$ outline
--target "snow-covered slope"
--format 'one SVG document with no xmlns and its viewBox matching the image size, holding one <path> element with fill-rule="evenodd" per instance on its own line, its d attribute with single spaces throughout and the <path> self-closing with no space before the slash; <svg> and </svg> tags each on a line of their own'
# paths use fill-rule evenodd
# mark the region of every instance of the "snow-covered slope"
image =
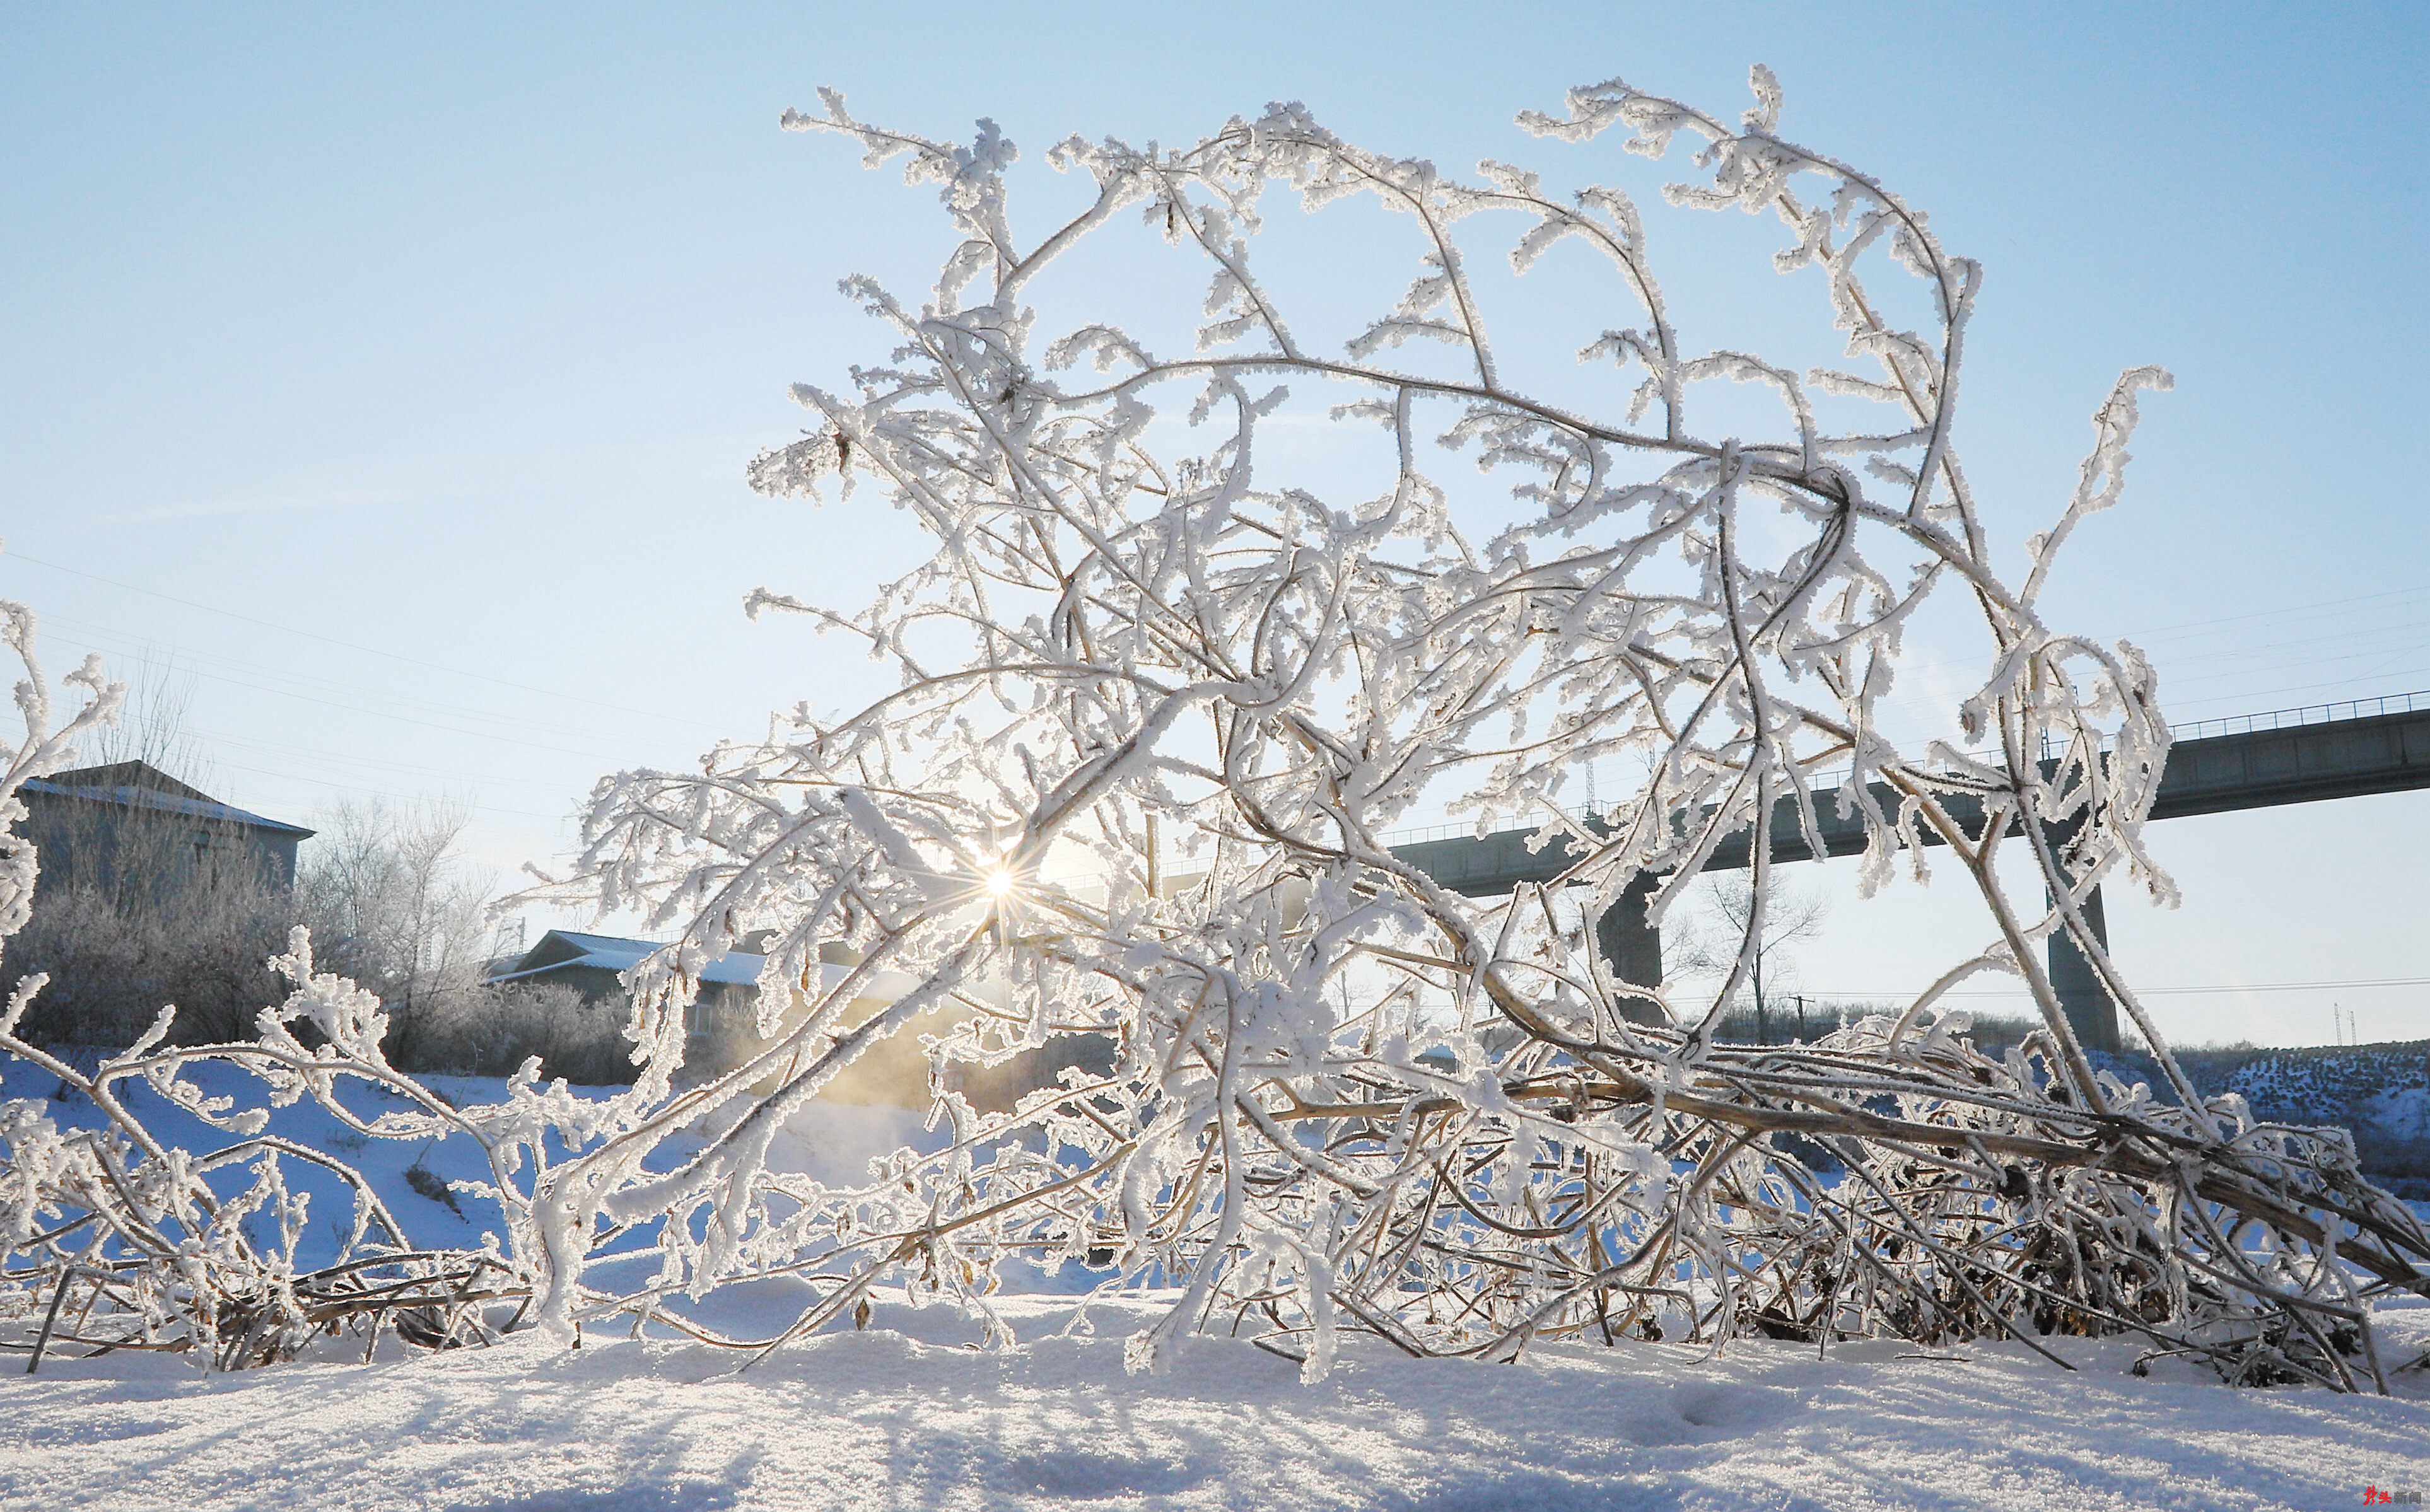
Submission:
<svg viewBox="0 0 2430 1512">
<path fill-rule="evenodd" d="M 271 1111 L 271 1132 L 340 1156 L 365 1176 L 418 1245 L 432 1248 L 477 1248 L 485 1229 L 497 1227 L 496 1212 L 470 1194 L 452 1191 L 448 1184 L 487 1178 L 482 1152 L 464 1137 L 421 1141 L 378 1140 L 351 1133 L 310 1098 Z M 940 1137 L 923 1129 L 923 1115 L 896 1107 L 822 1104 L 794 1116 L 770 1153 L 772 1167 L 811 1173 L 839 1187 L 866 1182 L 871 1160 L 905 1145 L 935 1149 Z M 63 1129 L 100 1127 L 107 1120 L 81 1095 L 59 1100 L 58 1080 L 38 1067 L 0 1055 L 0 1099 L 35 1098 L 54 1123 Z M 341 1182 L 291 1161 L 286 1170 L 291 1185 L 312 1191 L 315 1228 L 298 1248 L 301 1267 L 327 1263 L 350 1208 Z M 119 1083 L 119 1094 L 154 1133 L 171 1145 L 199 1150 L 228 1144 L 234 1137 L 211 1129 L 136 1080 Z M 233 1065 L 202 1061 L 182 1073 L 210 1097 L 231 1097 L 241 1108 L 262 1105 L 262 1084 Z M 429 1075 L 419 1080 L 458 1107 L 505 1100 L 507 1084 L 500 1078 Z M 347 1082 L 341 1090 L 357 1112 L 373 1116 L 386 1107 L 376 1090 Z M 654 1164 L 678 1159 L 698 1148 L 697 1140 L 677 1137 L 657 1151 Z M 621 1088 L 576 1089 L 602 1098 Z M 231 1171 L 226 1186 L 241 1189 L 244 1179 Z"/>
</svg>

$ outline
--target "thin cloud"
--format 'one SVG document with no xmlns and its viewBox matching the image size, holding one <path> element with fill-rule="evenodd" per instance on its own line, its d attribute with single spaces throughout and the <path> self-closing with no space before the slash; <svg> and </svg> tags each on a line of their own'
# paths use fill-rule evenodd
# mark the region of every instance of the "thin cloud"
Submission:
<svg viewBox="0 0 2430 1512">
<path fill-rule="evenodd" d="M 233 500 L 175 503 L 136 509 L 101 517 L 101 523 L 113 524 L 159 522 L 232 514 L 393 504 L 410 497 L 407 490 L 392 489 L 374 490 L 328 490 Z"/>
</svg>

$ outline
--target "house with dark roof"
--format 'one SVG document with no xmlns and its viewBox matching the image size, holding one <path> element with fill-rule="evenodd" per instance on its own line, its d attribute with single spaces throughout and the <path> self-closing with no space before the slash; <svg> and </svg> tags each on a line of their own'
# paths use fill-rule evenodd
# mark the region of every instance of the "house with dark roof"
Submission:
<svg viewBox="0 0 2430 1512">
<path fill-rule="evenodd" d="M 710 960 L 700 972 L 698 993 L 687 1013 L 684 1072 L 686 1079 L 712 1075 L 743 1064 L 766 1047 L 757 1024 L 758 980 L 764 968 L 767 933 L 746 936 L 743 946 Z M 493 985 L 557 982 L 571 987 L 594 1005 L 615 1010 L 621 1023 L 632 1002 L 625 973 L 664 946 L 663 942 L 552 929 L 521 956 L 494 963 L 487 980 Z M 916 1032 L 906 1032 L 872 1046 L 826 1085 L 822 1095 L 833 1102 L 918 1106 L 926 1105 L 927 1067 Z M 900 973 L 881 972 L 870 985 L 871 994 L 852 1003 L 843 1028 L 856 1026 L 915 984 Z M 832 944 L 822 951 L 821 986 L 831 986 L 846 974 L 853 953 Z M 808 1003 L 796 993 L 779 1015 L 778 1032 L 799 1021 Z M 914 1028 L 940 1033 L 945 1026 L 933 1012 Z M 794 1069 L 790 1065 L 777 1067 L 762 1089 L 771 1089 Z"/>
<path fill-rule="evenodd" d="M 492 985 L 558 983 L 572 988 L 589 1003 L 624 1011 L 631 1003 L 624 975 L 662 946 L 660 942 L 551 928 L 523 955 L 493 963 L 487 979 Z M 687 1055 L 697 1065 L 712 1048 L 722 1048 L 729 1030 L 750 1020 L 764 955 L 738 950 L 716 958 L 701 972 L 701 988 L 686 1026 L 700 1055 Z"/>
<path fill-rule="evenodd" d="M 160 901 L 181 891 L 243 880 L 257 883 L 283 898 L 293 890 L 298 845 L 316 832 L 226 805 L 141 761 L 131 760 L 58 773 L 22 785 L 19 795 L 28 812 L 18 830 L 38 848 L 38 897 L 65 889 L 92 888 L 120 902 Z"/>
<path fill-rule="evenodd" d="M 686 1019 L 685 1074 L 695 1078 L 741 1065 L 767 1047 L 758 1031 L 758 982 L 765 966 L 767 933 L 758 933 L 707 964 L 700 973 L 700 991 Z M 561 982 L 593 1004 L 628 1013 L 632 999 L 624 975 L 662 946 L 662 942 L 552 929 L 522 955 L 494 963 L 488 979 L 491 984 Z M 929 1069 L 922 1036 L 948 1033 L 959 1009 L 949 1002 L 932 1007 L 872 1045 L 824 1084 L 819 1096 L 831 1103 L 925 1107 L 930 1094 Z M 995 1067 L 956 1066 L 947 1083 L 983 1110 L 1008 1110 L 1022 1094 L 1053 1084 L 1058 1072 L 1073 1065 L 1102 1075 L 1114 1067 L 1114 1043 L 1107 1036 L 1062 1035 Z M 836 1027 L 841 1032 L 855 1028 L 919 985 L 901 972 L 878 972 L 869 978 Z M 837 942 L 822 946 L 813 993 L 844 981 L 859 955 Z M 775 1065 L 758 1088 L 763 1093 L 796 1072 L 824 1038 Z M 776 1034 L 801 1022 L 810 998 L 794 991 L 776 1018 Z"/>
</svg>

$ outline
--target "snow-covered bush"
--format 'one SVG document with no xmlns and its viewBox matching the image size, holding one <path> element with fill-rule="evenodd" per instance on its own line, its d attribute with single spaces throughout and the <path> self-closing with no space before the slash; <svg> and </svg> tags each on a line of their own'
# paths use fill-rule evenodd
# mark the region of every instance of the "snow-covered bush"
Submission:
<svg viewBox="0 0 2430 1512">
<path fill-rule="evenodd" d="M 475 1290 L 528 1289 L 533 1320 L 558 1332 L 623 1313 L 704 1336 L 684 1298 L 778 1269 L 818 1291 L 779 1343 L 855 1314 L 889 1277 L 985 1309 L 1004 1261 L 1096 1261 L 1180 1289 L 1130 1358 L 1157 1370 L 1193 1329 L 1239 1332 L 1322 1374 L 1349 1333 L 1414 1353 L 1511 1358 L 1536 1338 L 1953 1338 L 2133 1332 L 2252 1381 L 2372 1376 L 2368 1291 L 2422 1287 L 2430 1236 L 2360 1175 L 2341 1137 L 2255 1124 L 2239 1101 L 2197 1096 L 2078 909 L 2113 872 L 2169 892 L 2139 839 L 2168 744 L 2144 658 L 2049 626 L 2036 605 L 2062 543 L 2119 493 L 2139 393 L 2166 374 L 2129 372 L 2101 407 L 2079 484 L 2013 584 L 1998 571 L 1954 438 L 1962 351 L 1980 274 L 1875 179 L 1779 136 L 1780 93 L 1761 70 L 1739 125 L 1609 81 L 1523 125 L 1581 146 L 1615 129 L 1654 158 L 1684 132 L 1705 177 L 1666 191 L 1682 207 L 1770 212 L 1790 232 L 1777 269 L 1812 279 L 1849 369 L 1691 349 L 1668 312 L 1635 202 L 1613 187 L 1556 195 L 1534 172 L 1489 162 L 1473 182 L 1347 144 L 1290 105 L 1177 150 L 1069 140 L 1049 159 L 1086 189 L 1076 212 L 1024 241 L 1012 229 L 1009 143 L 989 124 L 968 148 L 867 125 L 837 97 L 788 125 L 843 134 L 940 191 L 958 244 L 916 303 L 859 277 L 846 286 L 899 343 L 845 391 L 798 386 L 814 427 L 749 471 L 764 492 L 875 490 L 934 542 L 926 562 L 849 614 L 760 590 L 752 608 L 811 613 L 901 670 L 901 688 L 855 715 L 717 749 L 692 773 L 629 772 L 602 783 L 563 892 L 682 928 L 635 976 L 636 1087 L 601 1105 L 521 1083 L 501 1107 L 388 1114 L 365 1134 L 458 1127 L 491 1150 L 501 1241 Z M 1716 1033 L 1764 939 L 1769 845 L 1752 848 L 1752 910 L 1735 965 L 1701 1003 L 1614 976 L 1591 921 L 1649 878 L 1656 916 L 1734 834 L 1816 830 L 1823 804 L 1865 825 L 1869 888 L 1932 837 L 1984 901 L 1986 936 L 1914 1003 L 1805 1045 L 1731 1046 Z M 941 1093 L 942 1151 L 899 1155 L 848 1192 L 769 1166 L 783 1122 L 874 1043 L 925 1032 L 936 1082 L 1082 1035 L 1113 1049 L 999 1115 Z M 1274 198 L 1336 217 L 1372 200 L 1414 237 L 1414 276 L 1339 349 L 1317 347 L 1252 254 Z M 1529 372 L 1529 340 L 1498 347 L 1485 313 L 1516 296 L 1470 264 L 1462 240 L 1515 217 L 1513 265 L 1597 261 L 1634 324 L 1577 330 L 1586 380 Z M 375 1004 L 296 960 L 297 994 L 236 1057 L 285 1098 L 367 1079 L 416 1095 L 379 1057 Z M 1395 856 L 1387 830 L 1421 803 L 1537 823 L 1579 857 L 1556 884 L 1466 899 Z M 1943 740 L 1906 749 L 1878 718 L 1908 623 L 1937 590 L 1978 616 L 1984 673 Z M 766 929 L 757 1054 L 705 1080 L 683 1067 L 686 1011 L 708 960 Z M 2096 1072 L 2038 962 L 2041 940 L 2065 931 L 2158 1055 L 2160 1091 Z M 1079 250 L 1124 235 L 1207 280 L 1195 333 L 1123 327 L 1090 307 L 1155 280 L 1107 279 Z M 2039 1032 L 1996 1058 L 1972 1048 L 1941 995 L 1983 971 L 2020 975 L 2042 1009 Z M 1592 826 L 1556 806 L 1565 783 L 1597 759 L 1640 781 Z M 35 1166 L 8 1219 L 19 1252 L 67 1197 Z M 1321 493 L 1280 470 L 1380 458 L 1374 487 Z M 603 1280 L 604 1246 L 654 1252 L 648 1284 Z M 1490 499 L 1445 470 L 1462 458 L 1520 480 Z M 1773 419 L 1714 394 L 1726 381 L 1776 398 Z M 110 1063 L 99 1075 L 175 1075 L 172 1055 Z M 2015 851 L 2037 880 L 2020 898 L 1998 864 Z"/>
<path fill-rule="evenodd" d="M 241 874 L 159 896 L 127 900 L 92 887 L 44 887 L 26 927 L 10 941 L 8 958 L 16 973 L 41 972 L 50 979 L 23 1025 L 28 1038 L 48 1044 L 125 1045 L 141 1033 L 165 1001 L 180 1005 L 179 1038 L 214 1041 L 243 1033 L 259 1007 L 281 995 L 277 982 L 263 963 L 278 947 L 290 926 L 285 890 L 256 876 Z"/>
</svg>

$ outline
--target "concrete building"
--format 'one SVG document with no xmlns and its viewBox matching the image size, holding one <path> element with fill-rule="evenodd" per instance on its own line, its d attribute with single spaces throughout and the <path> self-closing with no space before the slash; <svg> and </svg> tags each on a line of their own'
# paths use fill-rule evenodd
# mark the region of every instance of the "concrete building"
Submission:
<svg viewBox="0 0 2430 1512">
<path fill-rule="evenodd" d="M 315 831 L 260 816 L 222 803 L 139 760 L 66 771 L 24 784 L 19 794 L 29 813 L 17 828 L 38 847 L 37 898 L 63 889 L 92 888 L 124 906 L 164 902 L 181 893 L 239 881 L 257 882 L 282 898 L 292 891 L 299 843 Z"/>
</svg>

